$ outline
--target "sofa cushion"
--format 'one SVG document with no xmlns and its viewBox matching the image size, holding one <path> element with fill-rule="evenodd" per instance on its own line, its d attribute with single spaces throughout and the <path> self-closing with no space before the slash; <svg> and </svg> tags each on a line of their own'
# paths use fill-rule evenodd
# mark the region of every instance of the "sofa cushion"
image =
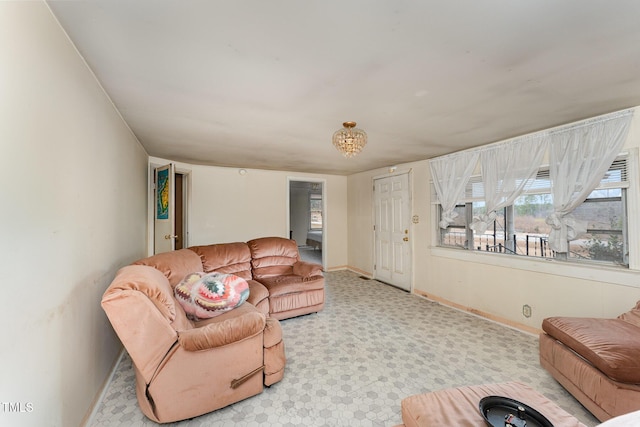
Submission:
<svg viewBox="0 0 640 427">
<path fill-rule="evenodd" d="M 278 237 L 267 237 L 250 240 L 247 244 L 250 250 L 252 259 L 252 274 L 255 279 L 275 276 L 293 274 L 293 264 L 299 261 L 299 255 L 296 242 L 292 240 Z"/>
<path fill-rule="evenodd" d="M 135 265 L 144 265 L 156 268 L 166 276 L 169 280 L 170 285 L 174 287 L 188 274 L 195 271 L 203 271 L 201 260 L 193 251 L 186 249 L 182 249 L 174 251 L 157 254 L 150 257 L 139 260 L 133 263 Z"/>
<path fill-rule="evenodd" d="M 235 275 L 247 280 L 252 279 L 251 268 L 251 254 L 248 245 L 243 242 L 228 243 L 189 247 L 189 249 L 196 253 L 201 259 L 203 270 L 205 273 L 216 272 Z"/>
<path fill-rule="evenodd" d="M 308 279 L 315 276 L 322 276 L 323 270 L 320 264 L 302 261 L 297 261 L 293 266 L 293 274 L 303 277 L 304 279 Z"/>
<path fill-rule="evenodd" d="M 196 322 L 194 329 L 179 332 L 179 342 L 187 351 L 197 351 L 220 347 L 234 343 L 264 332 L 266 322 L 265 315 L 257 311 L 254 307 L 249 304 L 244 304 L 231 311 L 227 311 L 216 317 Z"/>
<path fill-rule="evenodd" d="M 271 298 L 282 295 L 302 292 L 306 292 L 314 290 L 324 290 L 324 280 L 323 276 L 314 276 L 305 280 L 301 276 L 293 275 L 283 275 L 278 276 L 261 278 L 260 281 L 268 290 L 270 299 Z"/>
<path fill-rule="evenodd" d="M 639 300 L 635 307 L 631 310 L 618 316 L 618 319 L 620 319 L 632 324 L 638 327 L 640 327 L 640 302 Z"/>
<path fill-rule="evenodd" d="M 506 396 L 526 403 L 537 410 L 551 422 L 555 427 L 586 427 L 579 420 L 547 398 L 526 384 L 515 382 L 475 385 L 444 389 L 410 396 L 402 399 L 401 404 L 402 419 L 406 427 L 447 426 L 487 426 L 478 407 L 480 399 L 491 395 Z"/>
<path fill-rule="evenodd" d="M 208 273 L 198 272 L 189 274 L 175 288 L 175 296 L 188 316 L 194 320 L 200 320 L 215 317 L 237 307 L 246 301 L 249 295 L 249 289 L 247 281 L 237 276 L 218 273 Z"/>
<path fill-rule="evenodd" d="M 265 286 L 259 282 L 252 280 L 247 280 L 248 286 L 249 284 L 250 293 L 249 297 L 247 301 L 256 307 L 264 300 L 268 299 L 269 295 L 269 292 Z"/>
<path fill-rule="evenodd" d="M 148 266 L 138 265 L 129 265 L 120 269 L 109 287 L 105 292 L 103 296 L 103 300 L 108 300 L 123 291 L 133 290 L 145 294 L 158 310 L 169 322 L 173 322 L 176 317 L 176 309 L 173 296 L 172 291 L 167 278 L 158 270 Z"/>
<path fill-rule="evenodd" d="M 552 317 L 543 320 L 542 328 L 546 333 L 564 344 L 585 359 L 611 379 L 624 383 L 640 383 L 640 328 L 630 323 L 620 319 L 583 318 L 569 317 Z"/>
</svg>

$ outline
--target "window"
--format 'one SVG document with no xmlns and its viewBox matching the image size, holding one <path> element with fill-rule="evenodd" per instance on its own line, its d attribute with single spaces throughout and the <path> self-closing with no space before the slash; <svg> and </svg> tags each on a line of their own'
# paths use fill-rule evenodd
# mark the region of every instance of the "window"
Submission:
<svg viewBox="0 0 640 427">
<path fill-rule="evenodd" d="M 548 239 L 551 228 L 546 222 L 546 218 L 553 212 L 553 201 L 548 169 L 544 168 L 537 173 L 535 181 L 512 205 L 498 211 L 496 218 L 484 233 L 480 234 L 474 232 L 469 226 L 475 216 L 485 213 L 484 195 L 481 176 L 472 176 L 466 187 L 463 203 L 457 205 L 455 211 L 458 215 L 446 229 L 440 229 L 438 246 L 519 256 L 555 258 L 578 262 L 598 262 L 628 266 L 629 260 L 626 205 L 627 189 L 629 185 L 627 177 L 627 155 L 615 160 L 598 186 L 572 214 L 577 219 L 587 221 L 587 234 L 569 242 L 569 252 L 565 254 L 556 254 L 548 247 Z"/>
<path fill-rule="evenodd" d="M 323 230 L 323 223 L 322 200 L 322 194 L 311 193 L 309 196 L 310 216 L 310 220 L 309 222 L 310 226 L 310 230 Z"/>
</svg>

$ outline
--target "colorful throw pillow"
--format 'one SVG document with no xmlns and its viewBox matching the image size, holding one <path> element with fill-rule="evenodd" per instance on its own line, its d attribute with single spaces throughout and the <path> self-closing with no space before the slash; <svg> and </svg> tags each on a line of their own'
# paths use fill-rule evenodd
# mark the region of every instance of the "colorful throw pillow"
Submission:
<svg viewBox="0 0 640 427">
<path fill-rule="evenodd" d="M 175 288 L 175 296 L 185 311 L 188 317 L 193 320 L 202 320 L 217 316 L 237 307 L 246 301 L 249 295 L 249 288 L 246 280 L 234 275 L 218 273 L 207 273 L 200 272 L 187 275 Z"/>
</svg>

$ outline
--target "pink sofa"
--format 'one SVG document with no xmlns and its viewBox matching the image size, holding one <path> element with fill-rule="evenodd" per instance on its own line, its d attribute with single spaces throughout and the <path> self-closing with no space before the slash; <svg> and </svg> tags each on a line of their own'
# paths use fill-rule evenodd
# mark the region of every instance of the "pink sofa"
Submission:
<svg viewBox="0 0 640 427">
<path fill-rule="evenodd" d="M 262 392 L 264 385 L 268 386 L 282 380 L 286 361 L 281 327 L 278 320 L 321 310 L 324 303 L 324 280 L 320 266 L 299 261 L 295 242 L 279 238 L 265 238 L 246 243 L 230 243 L 195 247 L 155 255 L 138 261 L 121 269 L 103 295 L 102 307 L 133 362 L 136 374 L 136 393 L 141 410 L 148 418 L 161 423 L 177 421 L 201 415 Z M 247 302 L 232 310 L 211 319 L 191 322 L 174 296 L 174 287 L 188 274 L 201 271 L 235 274 L 248 281 L 250 292 Z M 254 273 L 263 280 L 265 284 L 254 280 Z"/>
<path fill-rule="evenodd" d="M 640 301 L 633 309 L 613 319 L 565 317 L 553 317 L 544 319 L 540 336 L 540 362 L 543 367 L 597 418 L 602 421 L 640 409 Z"/>
<path fill-rule="evenodd" d="M 322 274 L 322 265 L 301 261 L 296 242 L 288 239 L 273 237 L 268 237 L 251 240 L 247 243 L 251 256 L 252 278 L 265 286 L 268 291 L 269 307 L 269 315 L 281 320 L 320 311 L 324 306 L 324 278 Z"/>
</svg>

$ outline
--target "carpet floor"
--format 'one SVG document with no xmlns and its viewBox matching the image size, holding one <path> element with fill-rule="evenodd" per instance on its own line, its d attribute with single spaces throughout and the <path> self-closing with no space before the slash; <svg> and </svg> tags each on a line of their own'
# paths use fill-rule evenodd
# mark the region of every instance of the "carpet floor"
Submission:
<svg viewBox="0 0 640 427">
<path fill-rule="evenodd" d="M 309 246 L 301 246 L 297 249 L 299 249 L 300 258 L 304 261 L 312 262 L 322 264 L 322 249 L 315 249 Z"/>
<path fill-rule="evenodd" d="M 286 349 L 287 362 L 284 379 L 258 395 L 200 417 L 169 425 L 192 426 L 381 426 L 390 427 L 401 423 L 400 400 L 411 395 L 455 386 L 512 381 L 519 381 L 529 385 L 589 426 L 595 426 L 598 422 L 539 365 L 537 337 L 427 300 L 373 280 L 368 280 L 348 271 L 326 272 L 326 308 L 319 313 L 281 321 Z M 137 404 L 135 393 L 135 376 L 130 358 L 124 354 L 90 424 L 94 426 L 145 426 L 156 425 L 142 414 Z"/>
</svg>

